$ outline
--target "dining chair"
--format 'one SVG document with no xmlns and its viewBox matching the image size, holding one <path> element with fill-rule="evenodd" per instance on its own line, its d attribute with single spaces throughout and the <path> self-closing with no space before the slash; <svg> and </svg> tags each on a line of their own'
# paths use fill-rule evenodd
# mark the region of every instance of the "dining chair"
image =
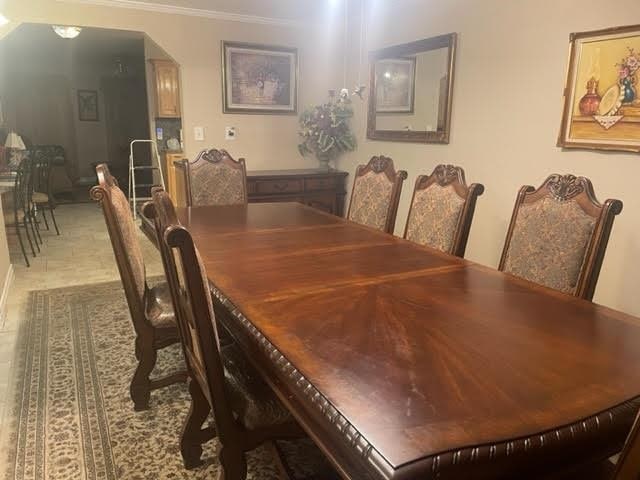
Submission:
<svg viewBox="0 0 640 480">
<path fill-rule="evenodd" d="M 152 287 L 147 285 L 144 261 L 135 223 L 132 218 L 129 202 L 104 163 L 95 167 L 99 183 L 91 189 L 91 197 L 101 205 L 130 312 L 135 333 L 135 354 L 138 364 L 130 384 L 130 394 L 136 411 L 148 409 L 151 391 L 178 382 L 184 382 L 187 376 L 185 371 L 180 371 L 164 377 L 152 380 L 150 376 L 156 363 L 158 350 L 179 342 L 180 337 L 167 283 L 160 283 Z"/>
<path fill-rule="evenodd" d="M 13 190 L 13 211 L 5 210 L 4 215 L 5 227 L 14 227 L 26 265 L 30 268 L 30 263 L 26 251 L 20 228 L 23 228 L 31 249 L 32 254 L 35 258 L 36 252 L 29 231 L 30 226 L 28 216 L 29 203 L 28 199 L 31 170 L 30 160 L 26 158 L 21 161 L 16 171 Z"/>
<path fill-rule="evenodd" d="M 464 171 L 461 167 L 440 164 L 436 166 L 431 175 L 421 175 L 417 178 L 405 229 L 404 238 L 420 244 L 428 246 L 459 257 L 464 257 L 465 250 L 474 213 L 477 197 L 485 191 L 482 184 L 475 183 L 468 186 L 465 181 Z"/>
<path fill-rule="evenodd" d="M 407 172 L 402 170 L 396 171 L 392 159 L 384 156 L 373 156 L 366 165 L 359 165 L 356 170 L 347 219 L 366 226 L 392 234 L 394 230 L 398 205 L 403 183 L 407 176 Z"/>
<path fill-rule="evenodd" d="M 304 433 L 250 363 L 235 343 L 221 345 L 211 292 L 204 264 L 188 230 L 179 224 L 170 196 L 160 188 L 153 191 L 153 203 L 157 222 L 163 232 L 161 238 L 167 253 L 167 275 L 183 337 L 183 347 L 190 379 L 191 408 L 183 429 L 181 440 L 181 451 L 186 468 L 193 468 L 201 464 L 202 444 L 217 436 L 221 446 L 219 456 L 222 472 L 221 478 L 228 480 L 244 480 L 247 474 L 246 453 L 265 443 L 271 444 L 278 439 L 295 439 L 304 437 Z M 216 427 L 202 428 L 212 411 Z M 331 471 L 315 478 L 331 479 L 338 477 Z"/>
<path fill-rule="evenodd" d="M 210 149 L 201 151 L 193 161 L 183 160 L 175 163 L 177 168 L 182 171 L 187 206 L 222 205 L 247 204 L 247 178 L 245 161 L 242 157 L 236 162 L 226 150 Z"/>
<path fill-rule="evenodd" d="M 499 270 L 525 279 L 590 301 L 593 296 L 615 216 L 621 212 L 623 204 L 620 200 L 610 199 L 601 204 L 596 199 L 590 179 L 569 175 L 553 174 L 548 177 L 537 190 L 532 186 L 523 186 L 518 193 L 499 265 Z"/>
<path fill-rule="evenodd" d="M 33 164 L 34 178 L 34 183 L 33 201 L 36 207 L 36 212 L 42 212 L 45 228 L 49 231 L 49 227 L 46 215 L 46 211 L 48 208 L 57 235 L 61 235 L 60 234 L 54 212 L 56 205 L 51 186 L 51 179 L 52 157 L 56 152 L 55 146 L 46 146 L 36 146 L 32 149 L 31 156 Z"/>
<path fill-rule="evenodd" d="M 583 466 L 576 470 L 561 473 L 556 475 L 546 476 L 543 480 L 572 480 L 576 479 L 583 480 L 636 480 L 640 479 L 640 412 L 638 412 L 633 425 L 627 437 L 621 452 L 616 462 L 612 463 L 609 459 L 593 464 Z"/>
</svg>

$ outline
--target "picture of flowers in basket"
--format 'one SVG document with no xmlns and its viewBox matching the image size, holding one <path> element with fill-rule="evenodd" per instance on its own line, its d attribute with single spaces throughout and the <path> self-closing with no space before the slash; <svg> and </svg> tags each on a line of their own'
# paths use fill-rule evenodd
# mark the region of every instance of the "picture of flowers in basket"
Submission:
<svg viewBox="0 0 640 480">
<path fill-rule="evenodd" d="M 571 51 L 569 71 L 565 93 L 565 105 L 561 131 L 558 144 L 563 147 L 571 147 L 622 150 L 640 151 L 640 101 L 638 89 L 638 78 L 640 74 L 640 26 L 635 27 L 624 27 L 571 35 Z"/>
</svg>

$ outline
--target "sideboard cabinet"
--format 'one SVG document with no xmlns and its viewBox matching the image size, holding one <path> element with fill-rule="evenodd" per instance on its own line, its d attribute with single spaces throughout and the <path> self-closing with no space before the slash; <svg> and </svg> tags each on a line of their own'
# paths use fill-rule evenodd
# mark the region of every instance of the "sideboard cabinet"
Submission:
<svg viewBox="0 0 640 480">
<path fill-rule="evenodd" d="M 247 171 L 247 178 L 248 201 L 253 203 L 266 202 L 299 202 L 338 216 L 344 216 L 347 172 L 335 170 L 309 169 L 292 169 L 290 170 L 275 170 Z M 183 159 L 166 166 L 169 172 L 167 185 L 169 193 L 175 203 L 181 206 L 186 205 L 186 195 L 183 163 L 187 159 Z M 167 156 L 167 162 L 170 163 L 170 156 Z"/>
</svg>

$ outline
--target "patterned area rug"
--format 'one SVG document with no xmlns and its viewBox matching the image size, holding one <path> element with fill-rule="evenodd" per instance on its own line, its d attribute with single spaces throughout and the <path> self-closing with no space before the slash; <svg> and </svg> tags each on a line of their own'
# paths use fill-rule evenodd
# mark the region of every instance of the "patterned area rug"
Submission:
<svg viewBox="0 0 640 480">
<path fill-rule="evenodd" d="M 13 410 L 8 410 L 4 430 L 6 458 L 0 462 L 4 480 L 183 479 L 215 479 L 218 469 L 217 459 L 218 447 L 217 439 L 205 444 L 203 458 L 208 459 L 208 464 L 193 471 L 183 469 L 178 443 L 181 428 L 189 407 L 189 394 L 184 383 L 151 392 L 151 408 L 144 412 L 134 412 L 127 388 L 136 364 L 133 352 L 133 332 L 124 294 L 118 282 L 31 292 L 26 319 L 21 329 L 14 371 L 15 377 Z M 263 447 L 248 455 L 249 480 L 267 480 L 280 478 L 271 449 Z M 178 345 L 161 351 L 154 377 L 178 370 L 184 364 Z"/>
</svg>

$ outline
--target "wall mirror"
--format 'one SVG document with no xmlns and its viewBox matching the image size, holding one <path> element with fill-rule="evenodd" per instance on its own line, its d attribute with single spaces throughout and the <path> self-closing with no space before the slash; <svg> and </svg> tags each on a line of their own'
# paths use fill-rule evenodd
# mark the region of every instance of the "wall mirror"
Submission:
<svg viewBox="0 0 640 480">
<path fill-rule="evenodd" d="M 368 111 L 367 138 L 375 140 L 398 141 L 428 143 L 449 143 L 452 98 L 456 44 L 456 33 L 451 33 L 406 44 L 389 47 L 372 52 L 370 56 L 370 83 Z"/>
</svg>

